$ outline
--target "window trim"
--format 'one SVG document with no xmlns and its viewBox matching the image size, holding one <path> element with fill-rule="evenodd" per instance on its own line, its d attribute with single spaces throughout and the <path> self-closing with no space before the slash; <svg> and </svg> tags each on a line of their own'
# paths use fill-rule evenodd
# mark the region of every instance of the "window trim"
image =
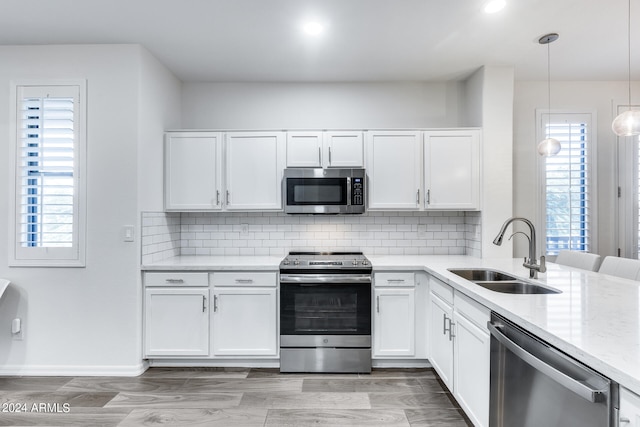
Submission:
<svg viewBox="0 0 640 427">
<path fill-rule="evenodd" d="M 546 256 L 546 196 L 545 173 L 545 158 L 537 154 L 537 142 L 546 138 L 545 126 L 549 117 L 557 116 L 588 115 L 590 119 L 588 124 L 590 137 L 589 144 L 588 160 L 590 167 L 590 178 L 591 184 L 589 195 L 591 202 L 589 232 L 589 252 L 598 253 L 598 206 L 597 151 L 597 110 L 543 109 L 536 109 L 536 144 L 532 146 L 532 151 L 537 159 L 537 177 L 536 181 L 537 189 L 537 214 L 539 230 L 536 244 L 540 249 L 540 253 Z M 553 261 L 556 255 L 548 255 L 549 259 Z"/>
<path fill-rule="evenodd" d="M 87 177 L 86 173 L 87 153 L 86 123 L 87 113 L 86 79 L 63 80 L 24 80 L 10 81 L 10 126 L 11 184 L 10 215 L 9 267 L 86 267 L 86 185 Z M 67 86 L 78 87 L 78 102 L 74 109 L 74 125 L 77 129 L 77 140 L 74 149 L 74 155 L 77 161 L 74 165 L 75 182 L 74 213 L 78 216 L 73 220 L 78 224 L 74 229 L 73 248 L 37 247 L 23 247 L 19 246 L 20 221 L 19 202 L 20 193 L 19 184 L 21 180 L 18 176 L 21 148 L 20 128 L 18 122 L 21 101 L 17 98 L 23 88 L 51 88 Z"/>
</svg>

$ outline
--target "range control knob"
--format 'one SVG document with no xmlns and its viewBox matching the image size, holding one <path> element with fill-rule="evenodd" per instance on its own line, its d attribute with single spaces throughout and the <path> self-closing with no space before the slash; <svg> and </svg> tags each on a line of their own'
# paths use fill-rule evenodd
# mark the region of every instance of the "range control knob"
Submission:
<svg viewBox="0 0 640 427">
<path fill-rule="evenodd" d="M 358 263 L 358 262 L 355 258 L 352 262 L 352 263 L 355 267 Z"/>
<path fill-rule="evenodd" d="M 288 260 L 284 260 L 283 263 L 285 265 L 289 265 L 290 263 L 290 261 Z"/>
<path fill-rule="evenodd" d="M 299 265 L 300 263 L 300 261 L 299 260 L 295 260 L 294 263 L 294 265 Z"/>
<path fill-rule="evenodd" d="M 367 260 L 363 260 L 362 263 L 362 265 L 366 265 L 364 266 L 368 265 L 368 261 Z"/>
</svg>

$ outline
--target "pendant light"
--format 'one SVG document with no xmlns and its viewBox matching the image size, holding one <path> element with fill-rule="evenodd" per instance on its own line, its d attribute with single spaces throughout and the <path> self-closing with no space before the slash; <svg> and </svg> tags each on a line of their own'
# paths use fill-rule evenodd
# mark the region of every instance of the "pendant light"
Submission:
<svg viewBox="0 0 640 427">
<path fill-rule="evenodd" d="M 614 120 L 612 124 L 612 131 L 618 136 L 629 136 L 640 135 L 640 111 L 631 109 L 631 0 L 628 0 L 628 82 L 628 110 L 618 115 Z"/>
<path fill-rule="evenodd" d="M 539 143 L 537 148 L 540 155 L 545 157 L 557 155 L 561 149 L 561 144 L 557 139 L 550 137 L 543 140 Z M 549 115 L 551 108 L 550 69 L 550 48 L 549 44 L 560 38 L 557 33 L 550 33 L 543 36 L 539 39 L 539 44 L 547 44 L 548 80 L 548 103 Z"/>
</svg>

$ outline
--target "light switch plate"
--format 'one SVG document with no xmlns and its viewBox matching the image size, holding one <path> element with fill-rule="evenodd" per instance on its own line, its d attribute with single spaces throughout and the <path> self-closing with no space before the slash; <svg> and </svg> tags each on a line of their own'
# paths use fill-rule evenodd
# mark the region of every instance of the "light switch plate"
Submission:
<svg viewBox="0 0 640 427">
<path fill-rule="evenodd" d="M 135 239 L 135 227 L 131 225 L 128 225 L 123 227 L 123 241 L 126 242 L 133 242 Z"/>
</svg>

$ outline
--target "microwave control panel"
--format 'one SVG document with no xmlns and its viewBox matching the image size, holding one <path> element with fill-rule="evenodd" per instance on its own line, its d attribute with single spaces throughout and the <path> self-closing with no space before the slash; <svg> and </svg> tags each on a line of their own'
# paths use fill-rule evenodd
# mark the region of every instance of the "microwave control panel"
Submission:
<svg viewBox="0 0 640 427">
<path fill-rule="evenodd" d="M 364 196 L 363 198 L 364 190 L 364 178 L 356 177 L 352 177 L 351 182 L 352 189 L 351 190 L 351 199 L 352 197 L 351 204 L 354 205 L 363 205 L 364 201 Z"/>
</svg>

